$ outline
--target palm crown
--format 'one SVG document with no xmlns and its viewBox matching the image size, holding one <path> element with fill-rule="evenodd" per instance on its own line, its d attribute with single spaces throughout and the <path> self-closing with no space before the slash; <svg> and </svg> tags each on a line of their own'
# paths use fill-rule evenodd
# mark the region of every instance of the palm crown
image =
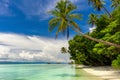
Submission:
<svg viewBox="0 0 120 80">
<path fill-rule="evenodd" d="M 72 13 L 76 8 L 76 6 L 72 4 L 72 3 L 67 0 L 60 0 L 62 1 L 58 2 L 54 10 L 50 11 L 51 12 L 48 12 L 54 16 L 49 22 L 49 31 L 53 31 L 52 30 L 57 27 L 56 38 L 57 38 L 59 32 L 63 32 L 65 35 L 67 32 L 67 39 L 69 36 L 69 28 L 71 28 L 80 34 L 84 36 L 84 37 L 94 41 L 103 43 L 107 45 L 114 46 L 118 48 L 120 48 L 120 45 L 109 42 L 104 41 L 99 39 L 94 38 L 88 35 L 84 34 L 80 31 L 80 29 L 78 25 L 74 20 L 75 19 L 76 19 L 80 20 L 81 18 L 81 14 L 78 14 Z"/>
<path fill-rule="evenodd" d="M 92 28 L 94 26 L 97 21 L 97 19 L 98 15 L 92 14 L 90 14 L 89 17 L 88 23 L 92 25 Z"/>
<path fill-rule="evenodd" d="M 92 3 L 95 9 L 97 9 L 99 12 L 103 7 L 104 1 L 102 0 L 88 0 L 89 4 Z"/>
<path fill-rule="evenodd" d="M 54 10 L 49 11 L 49 13 L 53 15 L 54 16 L 49 22 L 49 31 L 51 31 L 57 27 L 56 38 L 57 38 L 59 32 L 62 32 L 65 36 L 67 33 L 67 39 L 69 36 L 69 28 L 73 28 L 71 29 L 78 28 L 76 29 L 80 30 L 77 23 L 73 20 L 76 19 L 80 20 L 81 18 L 81 14 L 72 13 L 76 8 L 76 6 L 67 0 L 60 0 L 62 1 L 58 2 Z"/>
<path fill-rule="evenodd" d="M 105 6 L 104 3 L 105 5 L 105 1 L 103 0 L 88 0 L 88 3 L 91 4 L 92 2 L 92 6 L 99 11 L 101 11 L 103 8 L 105 11 L 109 16 L 109 17 L 113 17 L 112 16 Z"/>
</svg>

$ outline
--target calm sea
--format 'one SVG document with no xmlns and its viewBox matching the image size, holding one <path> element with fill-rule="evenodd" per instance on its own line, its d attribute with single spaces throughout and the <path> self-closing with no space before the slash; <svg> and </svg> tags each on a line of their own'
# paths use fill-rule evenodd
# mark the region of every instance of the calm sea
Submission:
<svg viewBox="0 0 120 80">
<path fill-rule="evenodd" d="M 1 64 L 0 67 L 0 80 L 102 80 L 97 77 L 91 75 L 87 73 L 80 69 L 75 69 L 73 65 L 63 64 Z"/>
</svg>

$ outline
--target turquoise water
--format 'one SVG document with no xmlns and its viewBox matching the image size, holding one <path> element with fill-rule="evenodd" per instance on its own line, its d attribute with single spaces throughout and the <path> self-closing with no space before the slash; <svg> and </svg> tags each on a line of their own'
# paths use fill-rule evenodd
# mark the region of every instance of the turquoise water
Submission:
<svg viewBox="0 0 120 80">
<path fill-rule="evenodd" d="M 80 69 L 75 69 L 72 65 L 62 64 L 13 64 L 9 65 L 0 65 L 0 80 L 102 80 L 100 79 L 99 79 L 96 77 L 89 74 L 88 74 L 82 70 Z"/>
</svg>

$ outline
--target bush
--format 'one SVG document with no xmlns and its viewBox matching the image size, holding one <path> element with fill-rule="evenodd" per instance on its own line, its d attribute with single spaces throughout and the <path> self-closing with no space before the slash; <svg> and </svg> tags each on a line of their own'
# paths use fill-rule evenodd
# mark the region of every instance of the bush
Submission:
<svg viewBox="0 0 120 80">
<path fill-rule="evenodd" d="M 120 69 L 120 55 L 118 55 L 117 59 L 112 61 L 112 67 L 116 69 Z"/>
</svg>

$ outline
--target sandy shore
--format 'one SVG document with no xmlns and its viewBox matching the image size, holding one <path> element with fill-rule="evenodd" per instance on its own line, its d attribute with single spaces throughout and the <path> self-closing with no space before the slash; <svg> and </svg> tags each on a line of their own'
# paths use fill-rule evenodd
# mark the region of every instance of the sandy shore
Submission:
<svg viewBox="0 0 120 80">
<path fill-rule="evenodd" d="M 115 70 L 109 66 L 95 67 L 91 67 L 83 66 L 79 65 L 78 67 L 77 65 L 77 68 L 81 68 L 82 69 L 88 73 L 92 74 L 93 75 L 97 76 L 104 79 L 105 80 L 120 80 L 120 70 Z"/>
</svg>

